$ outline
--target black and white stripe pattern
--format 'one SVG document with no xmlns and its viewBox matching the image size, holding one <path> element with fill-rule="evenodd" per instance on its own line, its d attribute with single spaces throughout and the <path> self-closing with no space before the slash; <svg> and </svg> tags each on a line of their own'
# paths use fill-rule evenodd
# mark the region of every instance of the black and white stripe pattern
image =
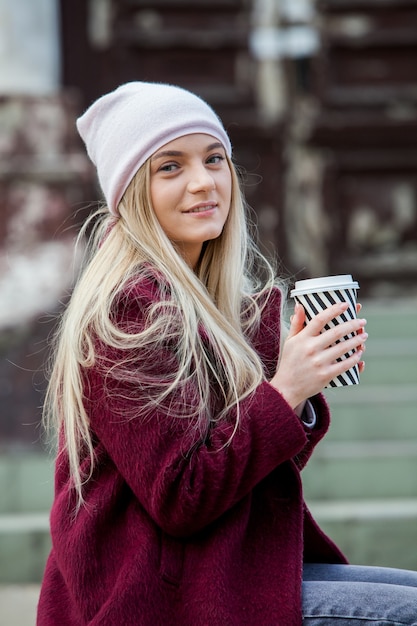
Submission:
<svg viewBox="0 0 417 626">
<path fill-rule="evenodd" d="M 295 295 L 293 296 L 305 309 L 307 319 L 310 320 L 321 311 L 336 303 L 346 301 L 350 304 L 346 312 L 331 321 L 324 329 L 329 329 L 339 324 L 356 318 L 356 289 L 341 289 L 338 290 Z M 326 387 L 337 387 L 356 384 L 359 384 L 359 367 L 356 365 L 331 381 Z M 344 354 L 339 360 L 347 358 L 353 354 L 353 350 Z M 354 336 L 354 334 L 350 334 L 342 339 L 346 340 Z"/>
</svg>

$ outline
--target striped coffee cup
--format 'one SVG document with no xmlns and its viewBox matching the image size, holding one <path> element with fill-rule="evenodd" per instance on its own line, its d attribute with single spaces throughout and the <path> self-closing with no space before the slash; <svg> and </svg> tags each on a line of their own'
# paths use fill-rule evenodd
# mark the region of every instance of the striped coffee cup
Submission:
<svg viewBox="0 0 417 626">
<path fill-rule="evenodd" d="M 339 324 L 356 318 L 356 292 L 359 287 L 358 283 L 352 279 L 352 275 L 338 275 L 298 281 L 296 282 L 290 296 L 304 306 L 307 320 L 310 320 L 321 311 L 338 302 L 348 302 L 349 306 L 347 310 L 341 315 L 333 319 L 324 329 L 329 329 Z M 349 385 L 360 384 L 359 367 L 357 365 L 332 380 L 325 387 L 339 387 Z M 347 358 L 353 354 L 352 350 L 343 355 L 340 360 Z M 353 334 L 344 337 L 344 340 L 351 338 Z"/>
</svg>

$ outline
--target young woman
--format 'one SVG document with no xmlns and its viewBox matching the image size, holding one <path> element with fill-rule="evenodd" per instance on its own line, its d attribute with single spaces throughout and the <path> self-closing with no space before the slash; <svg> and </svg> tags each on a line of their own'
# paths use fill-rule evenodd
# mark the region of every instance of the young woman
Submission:
<svg viewBox="0 0 417 626">
<path fill-rule="evenodd" d="M 281 329 L 282 294 L 267 263 L 249 238 L 245 209 L 226 131 L 212 109 L 194 94 L 170 85 L 132 82 L 97 100 L 78 121 L 78 128 L 97 170 L 107 205 L 94 226 L 85 266 L 60 326 L 45 408 L 46 423 L 56 427 L 59 439 L 51 529 L 53 546 L 46 568 L 38 609 L 38 626 L 299 626 L 303 624 L 347 624 L 354 615 L 357 623 L 413 624 L 417 613 L 417 577 L 411 573 L 352 568 L 332 541 L 320 530 L 303 501 L 300 472 L 329 426 L 329 411 L 320 390 L 333 378 L 358 362 L 362 370 L 366 320 L 360 318 L 321 333 L 325 325 L 345 307 L 336 304 L 304 326 L 304 309 L 296 307 L 286 339 Z M 356 352 L 342 363 L 337 358 L 350 348 Z M 342 347 L 336 341 L 351 332 L 355 335 Z M 383 582 L 354 582 L 372 576 Z"/>
</svg>

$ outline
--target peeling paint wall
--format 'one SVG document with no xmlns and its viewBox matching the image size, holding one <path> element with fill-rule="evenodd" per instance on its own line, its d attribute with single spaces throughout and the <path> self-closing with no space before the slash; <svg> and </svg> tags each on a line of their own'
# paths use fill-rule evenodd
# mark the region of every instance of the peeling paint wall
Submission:
<svg viewBox="0 0 417 626">
<path fill-rule="evenodd" d="M 90 202 L 97 198 L 94 172 L 75 129 L 74 121 L 78 112 L 78 101 L 73 94 L 63 92 L 49 96 L 12 96 L 0 98 L 0 352 L 2 357 L 0 367 L 0 449 L 5 445 L 20 445 L 24 442 L 40 444 L 38 427 L 44 382 L 43 369 L 47 354 L 47 339 L 53 327 L 55 315 L 72 286 L 78 265 L 74 252 L 74 242 L 78 230 L 77 226 L 85 217 Z"/>
<path fill-rule="evenodd" d="M 60 63 L 58 29 L 58 0 L 0 0 L 0 94 L 31 94 L 42 95 L 56 92 L 59 85 L 59 67 Z"/>
</svg>

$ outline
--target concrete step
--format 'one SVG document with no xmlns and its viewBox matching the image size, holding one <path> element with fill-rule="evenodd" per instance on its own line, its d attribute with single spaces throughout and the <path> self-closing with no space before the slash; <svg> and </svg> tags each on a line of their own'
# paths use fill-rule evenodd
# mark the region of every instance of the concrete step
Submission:
<svg viewBox="0 0 417 626">
<path fill-rule="evenodd" d="M 417 498 L 366 499 L 336 500 L 317 500 L 307 497 L 307 501 L 314 515 L 322 527 L 342 549 L 352 563 L 399 567 L 417 569 Z M 50 547 L 50 539 L 48 529 L 48 514 L 0 516 L 0 585 L 15 585 L 40 584 Z M 0 595 L 0 619 L 4 608 Z M 16 620 L 4 624 L 18 624 Z"/>
<path fill-rule="evenodd" d="M 53 496 L 53 462 L 47 454 L 31 454 L 25 453 L 0 454 L 0 513 L 26 513 L 49 510 Z"/>
<path fill-rule="evenodd" d="M 308 501 L 310 509 L 322 527 L 343 551 L 351 563 L 367 565 L 394 567 L 417 570 L 417 498 L 409 499 L 388 499 L 358 500 Z"/>
<path fill-rule="evenodd" d="M 379 339 L 377 338 L 386 339 L 390 338 L 403 339 L 417 338 L 417 298 L 397 300 L 391 299 L 386 301 L 377 299 L 365 300 L 362 301 L 363 309 L 360 315 L 365 317 L 368 323 L 367 328 L 370 334 L 370 338 Z"/>
<path fill-rule="evenodd" d="M 51 542 L 49 532 L 49 513 L 40 513 L 0 515 L 0 584 L 41 582 L 47 557 L 51 547 Z"/>
<path fill-rule="evenodd" d="M 392 401 L 395 394 L 389 393 L 387 398 L 381 393 L 378 408 L 371 402 L 354 402 L 347 404 L 331 401 L 333 418 L 329 433 L 317 449 L 304 473 L 305 488 L 317 498 L 340 497 L 361 497 L 412 496 L 417 495 L 417 420 L 414 415 L 417 402 L 417 393 L 413 391 L 416 397 L 412 413 L 410 396 L 410 406 L 404 406 Z M 0 502 L 0 514 L 46 511 L 51 507 L 53 488 L 53 470 L 50 459 L 40 454 L 17 459 L 4 456 L 0 459 L 0 487 L 2 495 Z M 405 398 L 405 390 L 399 390 L 398 394 Z M 361 389 L 362 401 L 365 396 Z"/>
<path fill-rule="evenodd" d="M 34 626 L 36 619 L 36 611 L 40 590 L 39 585 L 33 584 L 28 585 L 0 585 L 0 626 Z"/>
<path fill-rule="evenodd" d="M 369 337 L 366 355 L 366 369 L 359 386 L 326 390 L 333 417 L 331 429 L 303 473 L 306 497 L 314 513 L 324 528 L 342 548 L 352 562 L 412 568 L 417 569 L 417 424 L 416 414 L 417 398 L 417 300 L 400 302 L 364 302 L 364 315 L 368 320 Z M 53 460 L 45 454 L 28 454 L 26 450 L 24 454 L 1 454 L 0 462 L 0 583 L 21 585 L 0 588 L 0 626 L 33 624 L 38 592 L 37 586 L 20 586 L 26 583 L 40 583 L 50 548 L 49 511 L 53 495 Z"/>
<path fill-rule="evenodd" d="M 326 437 L 326 441 L 364 441 L 379 439 L 417 440 L 417 420 L 416 416 L 417 396 L 417 383 L 412 384 L 382 385 L 361 384 L 357 386 L 329 389 L 324 391 L 332 412 L 332 422 L 331 427 Z"/>
<path fill-rule="evenodd" d="M 360 564 L 417 569 L 417 500 L 394 500 L 350 501 L 313 501 L 308 504 L 323 528 L 338 544 L 352 563 Z M 0 586 L 0 626 L 34 626 L 36 617 L 36 610 L 40 589 L 39 584 L 10 584 L 10 580 Z"/>
<path fill-rule="evenodd" d="M 417 384 L 417 338 L 413 337 L 400 339 L 396 338 L 378 339 L 373 339 L 371 333 L 366 344 L 366 351 L 364 357 L 366 364 L 366 368 L 364 372 L 361 376 L 361 384 L 366 385 L 373 384 L 394 386 L 392 385 Z"/>
<path fill-rule="evenodd" d="M 402 498 L 417 498 L 417 441 L 390 441 L 386 440 L 363 442 L 328 442 L 324 440 L 319 445 L 303 473 L 304 488 L 307 495 L 312 499 L 319 500 L 323 499 Z"/>
</svg>

